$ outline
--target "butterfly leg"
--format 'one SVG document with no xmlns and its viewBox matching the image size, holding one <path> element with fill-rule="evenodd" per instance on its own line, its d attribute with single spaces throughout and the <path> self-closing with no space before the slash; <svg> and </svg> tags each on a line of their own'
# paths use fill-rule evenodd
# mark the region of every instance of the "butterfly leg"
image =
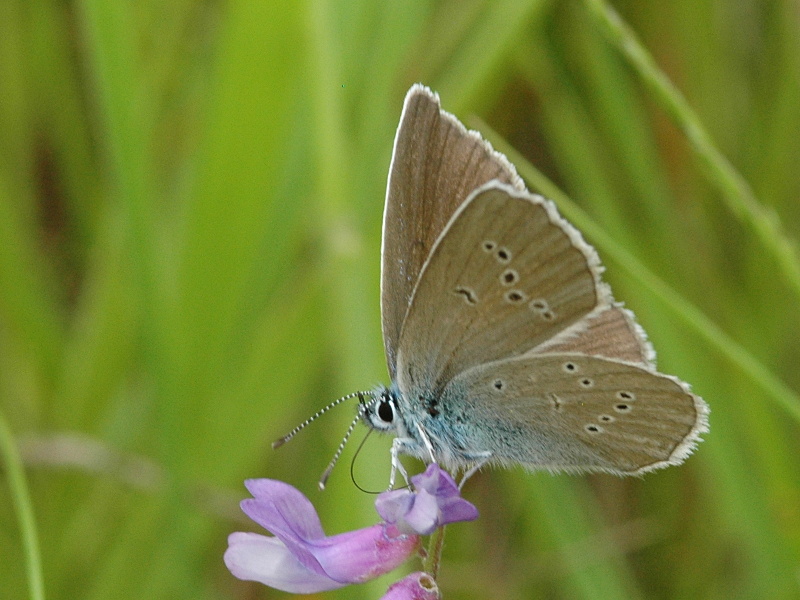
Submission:
<svg viewBox="0 0 800 600">
<path fill-rule="evenodd" d="M 414 441 L 409 438 L 394 438 L 392 443 L 391 454 L 391 470 L 390 475 L 389 490 L 394 489 L 394 487 L 397 471 L 401 474 L 407 485 L 410 483 L 407 473 L 402 463 L 399 458 L 399 453 L 408 453 L 407 450 L 408 446 Z"/>
<path fill-rule="evenodd" d="M 476 461 L 464 474 L 458 486 L 460 491 L 462 489 L 467 480 L 485 465 L 491 459 L 491 452 L 485 451 L 486 452 L 476 453 L 472 458 Z"/>
</svg>

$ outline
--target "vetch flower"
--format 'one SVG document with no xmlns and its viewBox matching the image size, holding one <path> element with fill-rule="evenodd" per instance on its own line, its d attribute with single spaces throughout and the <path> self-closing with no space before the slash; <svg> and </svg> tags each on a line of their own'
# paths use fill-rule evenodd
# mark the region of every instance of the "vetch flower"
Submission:
<svg viewBox="0 0 800 600">
<path fill-rule="evenodd" d="M 408 575 L 399 581 L 390 586 L 386 593 L 380 600 L 439 600 L 441 596 L 437 585 L 433 578 L 428 574 L 424 572 L 415 572 Z"/>
<path fill-rule="evenodd" d="M 396 525 L 401 532 L 428 535 L 441 526 L 454 522 L 475 520 L 479 516 L 476 507 L 461 497 L 459 489 L 451 475 L 434 463 L 428 466 L 425 472 L 412 477 L 413 490 L 407 489 L 389 491 L 379 495 L 376 501 L 376 509 L 385 522 Z"/>
<path fill-rule="evenodd" d="M 410 478 L 414 488 L 384 492 L 376 499 L 376 509 L 385 521 L 373 526 L 332 536 L 326 536 L 313 505 L 299 490 L 283 482 L 267 479 L 248 480 L 244 483 L 254 497 L 241 502 L 242 510 L 257 523 L 275 535 L 271 537 L 253 533 L 235 532 L 228 537 L 229 546 L 224 556 L 226 567 L 239 579 L 257 581 L 274 588 L 292 593 L 307 594 L 339 588 L 352 583 L 360 583 L 389 572 L 401 564 L 419 548 L 420 535 L 432 533 L 435 529 L 449 523 L 476 519 L 479 513 L 473 505 L 460 497 L 459 489 L 450 475 L 433 464 L 423 473 Z M 430 600 L 438 597 L 438 590 L 432 576 L 418 572 L 405 578 L 389 589 L 386 598 Z"/>
<path fill-rule="evenodd" d="M 248 516 L 276 536 L 269 537 L 253 533 L 234 533 L 229 536 L 229 546 L 224 556 L 226 566 L 238 579 L 258 581 L 274 588 L 293 593 L 307 594 L 339 588 L 349 584 L 363 582 L 393 570 L 418 549 L 419 536 L 402 534 L 396 527 L 383 523 L 354 531 L 326 537 L 313 505 L 300 491 L 283 482 L 267 479 L 247 480 L 245 485 L 255 498 L 242 501 L 241 507 Z"/>
</svg>

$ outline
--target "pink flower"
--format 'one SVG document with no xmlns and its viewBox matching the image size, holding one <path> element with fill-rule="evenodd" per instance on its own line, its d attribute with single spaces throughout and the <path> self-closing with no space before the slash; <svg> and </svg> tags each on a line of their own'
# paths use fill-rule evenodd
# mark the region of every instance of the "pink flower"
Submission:
<svg viewBox="0 0 800 600">
<path fill-rule="evenodd" d="M 422 572 L 415 572 L 408 575 L 399 581 L 390 586 L 386 593 L 380 600 L 438 600 L 441 598 L 437 584 L 429 574 Z"/>
<path fill-rule="evenodd" d="M 255 498 L 241 502 L 242 510 L 256 522 L 273 533 L 275 538 L 252 533 L 234 533 L 229 536 L 229 546 L 224 556 L 226 566 L 238 579 L 258 581 L 274 588 L 293 593 L 306 594 L 339 588 L 349 584 L 363 582 L 393 570 L 418 549 L 419 536 L 402 534 L 393 525 L 381 524 L 333 536 L 326 536 L 313 505 L 300 491 L 285 483 L 268 479 L 246 480 L 245 485 Z"/>
<path fill-rule="evenodd" d="M 257 581 L 274 588 L 292 593 L 307 594 L 339 588 L 349 584 L 364 582 L 395 569 L 419 548 L 420 535 L 429 533 L 448 523 L 478 518 L 477 508 L 459 496 L 459 490 L 451 476 L 433 464 L 424 473 L 411 478 L 414 488 L 381 493 L 376 501 L 376 508 L 385 521 L 367 528 L 326 537 L 313 505 L 300 491 L 283 482 L 267 479 L 248 480 L 244 483 L 254 498 L 241 501 L 242 510 L 257 523 L 275 535 L 271 537 L 253 533 L 232 533 L 228 539 L 229 546 L 224 556 L 226 567 L 239 579 Z M 432 578 L 424 573 L 417 573 L 405 578 L 390 588 L 385 598 L 430 600 L 438 597 L 438 590 Z"/>
</svg>

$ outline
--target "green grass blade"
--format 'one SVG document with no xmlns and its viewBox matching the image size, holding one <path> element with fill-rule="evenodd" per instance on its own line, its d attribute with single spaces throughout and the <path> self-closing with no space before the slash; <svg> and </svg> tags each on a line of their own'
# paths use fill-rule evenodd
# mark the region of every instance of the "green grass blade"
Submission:
<svg viewBox="0 0 800 600">
<path fill-rule="evenodd" d="M 628 60 L 651 92 L 654 98 L 683 132 L 694 149 L 709 178 L 720 190 L 729 210 L 752 227 L 762 246 L 773 255 L 787 282 L 796 295 L 800 296 L 800 260 L 798 260 L 796 244 L 789 238 L 776 213 L 761 204 L 746 181 L 715 146 L 701 122 L 684 98 L 657 66 L 648 52 L 638 41 L 634 33 L 613 9 L 602 0 L 585 0 L 586 6 L 607 38 Z"/>
<path fill-rule="evenodd" d="M 29 588 L 29 599 L 34 600 L 44 600 L 45 596 L 36 520 L 33 509 L 30 492 L 21 459 L 10 429 L 3 414 L 0 412 L 0 454 L 3 458 L 6 476 L 18 521 Z"/>
</svg>

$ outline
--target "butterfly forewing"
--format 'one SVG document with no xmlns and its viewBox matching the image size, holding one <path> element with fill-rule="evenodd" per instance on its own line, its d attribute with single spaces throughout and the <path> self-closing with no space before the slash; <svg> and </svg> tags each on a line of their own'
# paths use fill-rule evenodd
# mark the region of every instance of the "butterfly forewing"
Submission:
<svg viewBox="0 0 800 600">
<path fill-rule="evenodd" d="M 596 254 L 582 240 L 577 232 L 557 215 L 553 206 L 545 199 L 493 182 L 476 191 L 458 211 L 442 233 L 423 268 L 402 329 L 399 348 L 397 381 L 401 392 L 420 386 L 437 392 L 453 376 L 475 365 L 522 354 L 543 343 L 611 301 L 605 286 L 600 283 Z"/>
<path fill-rule="evenodd" d="M 477 187 L 493 179 L 502 181 L 520 189 L 524 187 L 513 166 L 475 132 L 467 131 L 457 119 L 440 108 L 438 96 L 424 86 L 416 85 L 408 91 L 396 137 L 388 184 L 384 220 L 382 261 L 381 301 L 383 331 L 387 360 L 391 376 L 395 376 L 395 356 L 401 328 L 419 273 L 434 243 L 455 211 Z"/>
<path fill-rule="evenodd" d="M 699 436 L 706 428 L 706 405 L 679 381 L 638 366 L 607 359 L 579 354 L 545 354 L 512 359 L 479 366 L 461 374 L 449 384 L 445 395 L 452 393 L 464 398 L 467 406 L 453 417 L 466 432 L 475 425 L 498 432 L 503 435 L 481 438 L 481 446 L 497 462 L 518 462 L 530 467 L 563 470 L 605 471 L 621 474 L 634 474 L 681 462 L 691 451 Z"/>
</svg>

